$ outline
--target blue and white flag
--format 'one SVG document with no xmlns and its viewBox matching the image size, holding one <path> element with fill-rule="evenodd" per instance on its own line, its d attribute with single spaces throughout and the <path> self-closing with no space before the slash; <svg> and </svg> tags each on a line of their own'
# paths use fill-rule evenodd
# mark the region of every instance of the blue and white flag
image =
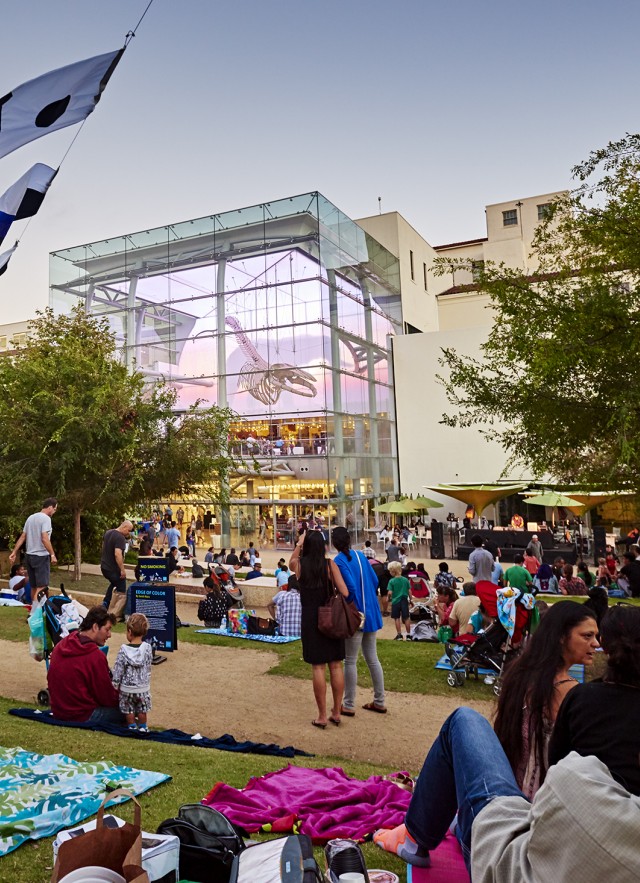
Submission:
<svg viewBox="0 0 640 883">
<path fill-rule="evenodd" d="M 93 111 L 124 51 L 124 47 L 116 51 L 93 57 L 49 72 L 19 86 L 0 99 L 0 158 L 28 143 L 51 132 L 82 121 Z"/>
<path fill-rule="evenodd" d="M 38 163 L 33 166 L 0 197 L 0 244 L 3 242 L 13 221 L 31 217 L 37 213 L 43 201 L 45 195 L 57 171 L 44 164 Z"/>
<path fill-rule="evenodd" d="M 0 277 L 6 270 L 9 262 L 11 258 L 17 247 L 15 244 L 12 248 L 6 251 L 0 255 Z"/>
</svg>

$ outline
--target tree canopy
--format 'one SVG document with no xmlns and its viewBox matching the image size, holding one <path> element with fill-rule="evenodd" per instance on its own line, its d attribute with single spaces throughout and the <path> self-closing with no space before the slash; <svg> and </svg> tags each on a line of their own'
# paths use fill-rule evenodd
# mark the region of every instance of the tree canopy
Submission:
<svg viewBox="0 0 640 883">
<path fill-rule="evenodd" d="M 578 187 L 552 204 L 534 239 L 532 261 L 538 268 L 530 273 L 494 264 L 475 270 L 478 288 L 489 294 L 496 322 L 478 360 L 450 348 L 443 350 L 442 366 L 448 370 L 442 379 L 454 411 L 442 417 L 445 425 L 478 426 L 484 434 L 500 440 L 513 463 L 525 464 L 538 476 L 549 474 L 560 480 L 590 487 L 640 490 L 640 301 L 640 135 L 630 135 L 590 154 L 586 161 L 572 169 Z M 443 273 L 466 262 L 442 260 Z"/>
<path fill-rule="evenodd" d="M 88 317 L 80 306 L 67 315 L 55 315 L 48 309 L 30 323 L 28 342 L 11 356 L 0 360 L 0 454 L 4 467 L 0 474 L 0 497 L 4 510 L 24 514 L 50 495 L 58 498 L 61 510 L 68 509 L 74 516 L 76 569 L 79 576 L 81 515 L 92 510 L 119 518 L 129 508 L 144 501 L 199 492 L 213 500 L 223 500 L 227 485 L 224 480 L 230 465 L 227 449 L 228 426 L 233 412 L 197 402 L 185 414 L 175 414 L 176 391 L 161 380 L 148 385 L 141 371 L 130 372 L 117 357 L 116 345 L 106 320 Z"/>
</svg>

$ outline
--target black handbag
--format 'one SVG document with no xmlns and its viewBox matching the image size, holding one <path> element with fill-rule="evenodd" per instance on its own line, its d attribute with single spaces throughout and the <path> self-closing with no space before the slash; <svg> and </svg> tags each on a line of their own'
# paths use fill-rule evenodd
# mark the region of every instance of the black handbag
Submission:
<svg viewBox="0 0 640 883">
<path fill-rule="evenodd" d="M 258 635 L 275 636 L 277 632 L 277 623 L 274 619 L 260 617 L 253 615 L 249 615 L 247 622 L 247 634 L 254 635 Z"/>
<path fill-rule="evenodd" d="M 211 807 L 198 804 L 188 804 L 181 806 L 177 817 L 165 820 L 158 826 L 157 833 L 177 836 L 180 841 L 180 876 L 194 883 L 228 883 L 234 858 L 245 849 L 243 836 L 224 815 Z"/>
</svg>

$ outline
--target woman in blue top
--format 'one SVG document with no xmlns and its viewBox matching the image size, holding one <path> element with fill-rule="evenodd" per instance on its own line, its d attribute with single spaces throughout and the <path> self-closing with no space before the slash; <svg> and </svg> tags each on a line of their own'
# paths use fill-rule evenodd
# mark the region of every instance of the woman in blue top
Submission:
<svg viewBox="0 0 640 883">
<path fill-rule="evenodd" d="M 361 648 L 372 679 L 374 691 L 374 701 L 364 705 L 363 709 L 386 714 L 383 670 L 378 658 L 376 649 L 377 631 L 382 628 L 382 619 L 377 597 L 378 579 L 369 561 L 362 552 L 352 550 L 348 530 L 343 527 L 335 527 L 331 535 L 332 543 L 338 552 L 335 562 L 349 591 L 348 600 L 353 601 L 364 616 L 363 628 L 345 642 L 345 686 L 344 697 L 341 713 L 350 717 L 355 715 L 355 699 L 357 679 L 357 660 Z"/>
</svg>

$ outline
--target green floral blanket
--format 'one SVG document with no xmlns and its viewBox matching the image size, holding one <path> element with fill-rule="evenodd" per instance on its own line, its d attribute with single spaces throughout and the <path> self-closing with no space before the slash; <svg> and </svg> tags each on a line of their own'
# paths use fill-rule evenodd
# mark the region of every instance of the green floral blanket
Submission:
<svg viewBox="0 0 640 883">
<path fill-rule="evenodd" d="M 0 748 L 0 856 L 9 853 L 26 841 L 54 835 L 60 830 L 77 824 L 96 813 L 107 792 L 123 786 L 137 795 L 169 779 L 167 774 L 118 766 L 108 761 L 79 762 L 61 754 L 41 755 L 25 751 L 20 748 Z M 113 802 L 123 802 L 120 797 Z"/>
</svg>

